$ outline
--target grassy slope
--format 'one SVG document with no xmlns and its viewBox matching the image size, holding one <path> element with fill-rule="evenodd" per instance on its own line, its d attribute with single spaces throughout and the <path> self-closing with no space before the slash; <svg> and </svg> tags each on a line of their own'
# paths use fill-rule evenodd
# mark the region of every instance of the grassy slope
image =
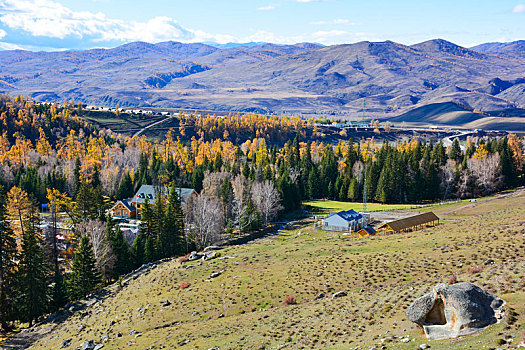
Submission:
<svg viewBox="0 0 525 350">
<path fill-rule="evenodd" d="M 337 211 L 348 210 L 353 209 L 357 211 L 362 211 L 363 204 L 358 202 L 348 202 L 328 200 L 316 200 L 312 201 L 306 202 L 303 204 L 317 209 L 324 213 L 329 213 Z M 369 212 L 380 211 L 394 210 L 411 209 L 416 209 L 420 207 L 419 205 L 403 204 L 389 204 L 371 203 L 367 203 L 367 209 Z"/>
<path fill-rule="evenodd" d="M 58 348 L 64 339 L 73 337 L 72 348 L 89 339 L 97 341 L 109 329 L 110 341 L 105 344 L 105 349 L 124 348 L 128 343 L 143 348 L 172 348 L 180 344 L 186 349 L 206 349 L 219 345 L 221 349 L 290 348 L 327 348 L 344 349 L 381 344 L 381 339 L 393 335 L 408 335 L 415 340 L 406 345 L 396 340 L 384 343 L 389 348 L 414 349 L 416 344 L 427 343 L 434 349 L 474 349 L 506 347 L 495 343 L 508 335 L 514 338 L 514 346 L 523 340 L 525 328 L 525 220 L 525 194 L 521 194 L 501 199 L 479 200 L 475 203 L 448 205 L 440 209 L 440 215 L 448 218 L 442 226 L 408 234 L 367 239 L 347 239 L 333 233 L 314 231 L 309 226 L 292 228 L 277 238 L 268 238 L 243 246 L 226 248 L 222 253 L 224 259 L 192 264 L 192 269 L 180 268 L 177 261 L 170 261 L 133 281 L 116 295 L 89 309 L 85 315 L 77 314 L 51 335 L 35 343 L 34 349 Z M 427 341 L 412 323 L 407 321 L 404 312 L 412 301 L 440 282 L 446 282 L 452 273 L 457 273 L 458 280 L 472 282 L 503 298 L 517 315 L 517 321 L 507 317 L 500 324 L 490 327 L 478 336 L 442 341 Z M 339 290 L 347 291 L 348 296 L 333 300 L 329 297 L 316 301 L 312 300 L 320 292 L 330 295 Z M 470 275 L 467 268 L 480 265 L 489 257 L 495 260 L 495 265 L 485 266 L 481 273 Z M 284 307 L 281 300 L 288 295 L 295 295 L 299 305 Z M 190 282 L 192 287 L 181 292 L 177 287 L 183 282 Z M 222 275 L 209 281 L 210 273 L 223 270 Z M 159 304 L 167 299 L 173 303 L 165 308 Z M 132 329 L 139 331 L 141 336 L 128 335 Z M 124 336 L 116 338 L 117 331 Z"/>
</svg>

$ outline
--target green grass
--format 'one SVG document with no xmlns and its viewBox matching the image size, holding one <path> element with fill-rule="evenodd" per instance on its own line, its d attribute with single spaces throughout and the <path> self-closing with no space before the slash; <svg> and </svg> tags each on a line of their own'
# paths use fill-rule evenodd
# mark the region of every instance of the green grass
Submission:
<svg viewBox="0 0 525 350">
<path fill-rule="evenodd" d="M 128 347 L 158 349 L 208 349 L 217 346 L 221 349 L 339 349 L 380 347 L 384 344 L 389 349 L 416 349 L 424 342 L 434 349 L 470 349 L 511 348 L 497 343 L 512 336 L 514 348 L 525 337 L 525 282 L 522 277 L 525 270 L 525 195 L 480 200 L 471 206 L 464 203 L 446 204 L 449 219 L 439 226 L 405 234 L 364 238 L 349 238 L 333 232 L 319 231 L 306 227 L 284 230 L 279 237 L 269 237 L 246 245 L 227 247 L 221 251 L 221 258 L 203 262 L 195 261 L 181 267 L 177 260 L 165 262 L 148 274 L 131 281 L 119 292 L 112 286 L 109 298 L 77 314 L 46 337 L 34 344 L 34 349 L 57 349 L 66 338 L 73 338 L 71 348 L 80 347 L 83 341 L 92 339 L 97 342 L 109 330 L 109 339 L 103 349 L 119 349 Z M 438 283 L 445 283 L 454 273 L 460 281 L 471 282 L 504 299 L 509 315 L 499 324 L 491 326 L 478 335 L 449 340 L 428 341 L 406 317 L 406 308 L 418 297 L 428 292 Z M 393 335 L 407 337 L 415 340 L 405 344 L 396 339 L 382 343 L 381 340 Z M 284 306 L 283 300 L 288 294 L 296 297 L 298 305 Z M 331 294 L 338 291 L 346 291 L 348 296 L 332 300 Z M 480 273 L 470 274 L 467 269 L 476 266 L 484 266 Z M 177 287 L 183 282 L 191 282 L 191 287 L 182 291 Z M 224 271 L 219 277 L 210 280 L 210 273 Z M 495 260 L 495 264 L 486 266 L 482 263 L 489 258 Z M 321 292 L 327 296 L 320 300 L 313 300 Z M 160 304 L 167 299 L 172 304 L 166 308 Z M 131 329 L 139 331 L 141 336 L 130 335 Z"/>
<path fill-rule="evenodd" d="M 317 200 L 313 201 L 304 202 L 303 205 L 312 207 L 320 210 L 325 214 L 344 210 L 348 210 L 353 209 L 357 211 L 362 211 L 363 207 L 363 204 L 358 202 L 348 202 L 329 200 Z M 396 210 L 417 209 L 422 207 L 421 205 L 407 204 L 391 204 L 371 203 L 367 203 L 367 209 L 369 212 L 380 211 Z"/>
</svg>

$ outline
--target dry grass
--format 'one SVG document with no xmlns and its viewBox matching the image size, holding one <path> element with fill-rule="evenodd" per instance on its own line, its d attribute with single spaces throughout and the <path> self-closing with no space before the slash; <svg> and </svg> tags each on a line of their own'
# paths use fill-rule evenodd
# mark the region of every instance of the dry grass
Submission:
<svg viewBox="0 0 525 350">
<path fill-rule="evenodd" d="M 132 281 L 114 296 L 89 308 L 85 314 L 79 313 L 35 345 L 36 349 L 58 348 L 65 338 L 73 338 L 72 348 L 80 346 L 83 340 L 98 340 L 108 332 L 110 339 L 103 349 L 116 349 L 130 346 L 157 349 L 163 348 L 206 349 L 217 346 L 221 349 L 256 349 L 286 347 L 293 349 L 344 349 L 376 345 L 399 349 L 413 349 L 423 343 L 431 344 L 432 349 L 498 348 L 497 340 L 512 337 L 514 346 L 522 341 L 525 324 L 524 308 L 525 300 L 525 195 L 501 199 L 478 200 L 474 206 L 461 204 L 447 206 L 447 220 L 440 226 L 401 235 L 354 239 L 344 238 L 337 234 L 317 231 L 310 228 L 291 229 L 276 237 L 263 239 L 255 243 L 223 249 L 221 258 L 203 262 L 188 262 L 182 266 L 175 260 L 162 264 L 150 273 Z M 478 336 L 444 341 L 427 341 L 416 327 L 406 319 L 405 310 L 413 300 L 427 292 L 438 283 L 445 283 L 453 274 L 461 281 L 471 282 L 503 298 L 512 314 L 499 324 L 492 326 Z M 283 296 L 295 296 L 301 303 L 294 306 L 283 305 Z M 469 267 L 482 266 L 488 258 L 496 262 L 473 274 L 469 273 Z M 332 300 L 331 296 L 337 291 L 345 291 L 347 296 Z M 218 278 L 209 279 L 211 272 L 223 271 Z M 415 340 L 405 344 L 398 340 L 406 336 Z M 182 282 L 191 283 L 191 288 L 179 289 Z M 129 335 L 132 330 L 137 330 L 142 336 Z M 315 300 L 321 292 L 326 297 Z M 161 306 L 166 299 L 171 305 Z M 115 337 L 118 331 L 124 336 Z"/>
</svg>

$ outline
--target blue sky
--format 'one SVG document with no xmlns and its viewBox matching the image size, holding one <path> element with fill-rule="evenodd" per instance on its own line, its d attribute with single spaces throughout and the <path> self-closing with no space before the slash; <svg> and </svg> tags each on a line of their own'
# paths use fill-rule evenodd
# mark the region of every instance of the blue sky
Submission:
<svg viewBox="0 0 525 350">
<path fill-rule="evenodd" d="M 284 44 L 303 42 L 317 42 L 327 45 L 358 42 L 364 40 L 375 41 L 390 40 L 406 44 L 411 44 L 435 38 L 443 38 L 464 46 L 470 46 L 485 42 L 525 39 L 525 0 L 350 0 L 108 0 L 0 0 L 0 49 L 60 50 L 65 49 L 84 49 L 98 47 L 112 47 L 132 41 L 160 42 L 170 40 L 185 42 L 214 42 L 218 43 L 263 41 Z"/>
</svg>

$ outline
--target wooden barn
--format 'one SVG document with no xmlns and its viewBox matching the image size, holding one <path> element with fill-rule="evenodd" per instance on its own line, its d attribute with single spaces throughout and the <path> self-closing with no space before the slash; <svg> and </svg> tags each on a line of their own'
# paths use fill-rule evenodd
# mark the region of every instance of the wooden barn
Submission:
<svg viewBox="0 0 525 350">
<path fill-rule="evenodd" d="M 362 237 L 375 236 L 377 232 L 373 227 L 369 226 L 368 226 L 361 229 L 357 232 L 357 236 L 360 237 Z"/>
<path fill-rule="evenodd" d="M 408 232 L 421 229 L 425 227 L 439 225 L 439 218 L 432 212 L 425 213 L 402 219 L 397 220 L 380 225 L 378 229 L 381 234 L 393 234 L 403 232 Z"/>
</svg>

